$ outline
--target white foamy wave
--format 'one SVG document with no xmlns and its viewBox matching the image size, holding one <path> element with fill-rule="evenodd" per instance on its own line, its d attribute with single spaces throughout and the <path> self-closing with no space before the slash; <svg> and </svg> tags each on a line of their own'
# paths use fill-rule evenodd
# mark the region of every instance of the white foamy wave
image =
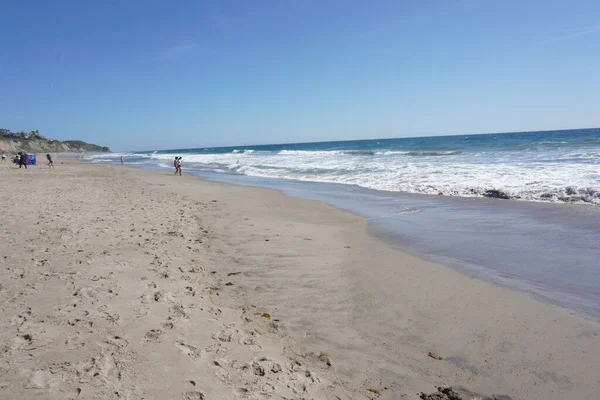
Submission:
<svg viewBox="0 0 600 400">
<path fill-rule="evenodd" d="M 462 154 L 462 151 L 384 151 L 382 152 L 376 152 L 377 155 L 394 155 L 417 156 L 428 157 L 443 156 L 447 156 L 458 155 Z"/>
<path fill-rule="evenodd" d="M 152 158 L 152 154 L 142 153 L 102 153 L 98 154 L 84 155 L 83 158 L 87 160 L 103 159 L 112 160 L 120 160 L 121 157 L 128 158 L 148 158 L 148 159 Z"/>
<path fill-rule="evenodd" d="M 95 159 L 90 159 L 92 163 L 107 163 L 111 161 L 112 161 L 112 159 L 106 158 L 93 158 Z"/>
<path fill-rule="evenodd" d="M 377 152 L 378 155 L 405 155 L 409 152 L 407 151 L 380 151 L 382 152 Z"/>
<path fill-rule="evenodd" d="M 325 151 L 283 150 L 276 152 L 238 149 L 227 153 L 176 154 L 162 153 L 123 153 L 90 156 L 89 160 L 95 162 L 117 162 L 122 154 L 128 162 L 141 162 L 171 169 L 173 157 L 182 155 L 186 169 L 226 172 L 257 177 L 287 179 L 355 185 L 376 190 L 470 197 L 493 197 L 535 201 L 564 202 L 579 202 L 600 205 L 600 153 L 597 148 L 579 148 L 576 152 L 573 148 L 540 152 L 492 152 L 462 153 L 458 151 L 371 151 L 333 150 Z"/>
<path fill-rule="evenodd" d="M 566 202 L 579 202 L 600 205 L 600 178 L 596 176 L 595 183 L 584 177 L 588 174 L 593 174 L 593 168 L 586 166 L 576 169 L 581 177 L 574 177 L 571 172 L 538 167 L 535 171 L 521 171 L 519 166 L 496 166 L 480 167 L 478 171 L 473 171 L 473 165 L 453 165 L 442 169 L 432 166 L 414 166 L 376 171 L 367 171 L 343 174 L 335 173 L 315 173 L 316 168 L 312 168 L 310 173 L 304 168 L 293 171 L 274 167 L 237 166 L 235 172 L 251 176 L 356 185 L 367 188 L 379 190 L 427 194 L 470 197 L 488 197 L 535 201 Z M 548 179 L 548 174 L 553 174 L 552 178 Z"/>
<path fill-rule="evenodd" d="M 336 155 L 343 154 L 343 152 L 334 150 L 328 151 L 318 151 L 296 150 L 281 150 L 276 154 L 286 156 L 284 155 L 301 156 L 315 156 L 332 155 Z"/>
</svg>

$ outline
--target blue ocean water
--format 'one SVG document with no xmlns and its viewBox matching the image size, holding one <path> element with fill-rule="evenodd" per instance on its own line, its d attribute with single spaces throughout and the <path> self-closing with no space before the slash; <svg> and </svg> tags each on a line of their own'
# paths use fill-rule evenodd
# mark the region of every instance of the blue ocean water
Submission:
<svg viewBox="0 0 600 400">
<path fill-rule="evenodd" d="M 600 205 L 600 128 L 579 130 L 448 136 L 269 145 L 180 149 L 164 151 L 144 151 L 92 156 L 93 162 L 116 162 L 123 154 L 129 163 L 154 165 L 163 168 L 171 168 L 174 155 L 182 156 L 186 169 L 244 175 L 258 177 L 344 184 L 385 191 L 469 197 L 497 197 L 519 200 L 559 202 L 576 202 Z"/>
</svg>

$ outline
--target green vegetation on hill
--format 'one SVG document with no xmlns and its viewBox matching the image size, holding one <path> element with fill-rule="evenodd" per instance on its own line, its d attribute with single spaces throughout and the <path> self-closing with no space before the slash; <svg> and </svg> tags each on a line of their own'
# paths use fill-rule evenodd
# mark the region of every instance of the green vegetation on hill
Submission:
<svg viewBox="0 0 600 400">
<path fill-rule="evenodd" d="M 39 134 L 37 130 L 29 132 L 12 132 L 7 129 L 0 129 L 0 152 L 16 153 L 20 151 L 27 152 L 84 152 L 110 152 L 110 148 L 87 143 L 79 140 L 60 141 L 49 139 Z"/>
<path fill-rule="evenodd" d="M 74 149 L 78 149 L 82 151 L 91 152 L 110 152 L 109 148 L 93 144 L 89 144 L 85 142 L 78 140 L 67 140 L 62 142 Z"/>
</svg>

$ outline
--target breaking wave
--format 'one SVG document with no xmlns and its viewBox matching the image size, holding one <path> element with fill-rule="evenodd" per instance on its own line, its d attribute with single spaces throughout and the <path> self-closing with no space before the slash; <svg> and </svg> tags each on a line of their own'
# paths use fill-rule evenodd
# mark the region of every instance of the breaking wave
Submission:
<svg viewBox="0 0 600 400">
<path fill-rule="evenodd" d="M 424 138 L 282 145 L 250 146 L 242 148 L 190 149 L 174 151 L 105 154 L 87 157 L 91 161 L 101 163 L 118 163 L 121 155 L 129 162 L 159 167 L 169 166 L 174 156 L 183 156 L 184 168 L 189 170 L 223 172 L 256 177 L 343 184 L 378 190 L 436 195 L 495 198 L 499 199 L 591 204 L 600 206 L 600 130 L 581 131 L 581 136 L 561 131 L 555 133 L 507 135 L 481 135 L 450 137 Z"/>
</svg>

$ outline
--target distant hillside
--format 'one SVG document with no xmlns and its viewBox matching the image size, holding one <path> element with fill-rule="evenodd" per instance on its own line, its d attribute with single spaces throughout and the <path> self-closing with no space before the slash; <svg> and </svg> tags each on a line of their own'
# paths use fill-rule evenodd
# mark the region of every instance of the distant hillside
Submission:
<svg viewBox="0 0 600 400">
<path fill-rule="evenodd" d="M 78 140 L 67 140 L 62 142 L 70 147 L 74 151 L 97 152 L 110 152 L 110 148 L 92 144 L 91 144 Z"/>
<path fill-rule="evenodd" d="M 32 131 L 28 133 L 24 132 L 12 132 L 6 129 L 0 129 L 0 151 L 8 153 L 28 152 L 35 153 L 85 152 L 110 152 L 110 148 L 91 144 L 77 140 L 60 141 L 49 139 L 39 134 L 38 131 Z"/>
</svg>

